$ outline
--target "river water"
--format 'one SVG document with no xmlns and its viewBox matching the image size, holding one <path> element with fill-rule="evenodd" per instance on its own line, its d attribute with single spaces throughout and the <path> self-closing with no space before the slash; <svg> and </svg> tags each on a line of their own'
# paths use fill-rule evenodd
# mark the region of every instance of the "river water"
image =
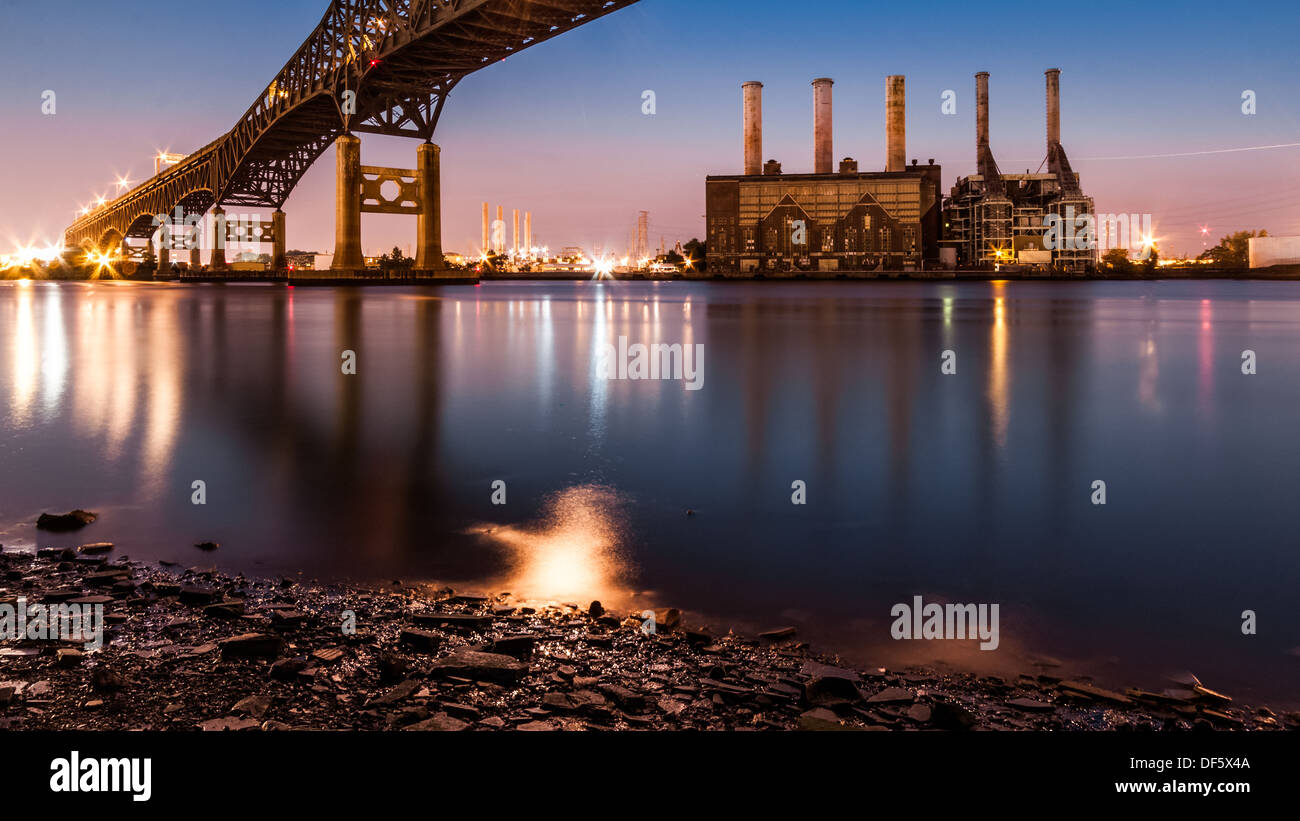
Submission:
<svg viewBox="0 0 1300 821">
<path fill-rule="evenodd" d="M 1296 535 L 1300 462 L 1300 285 L 1268 282 L 1016 283 L 488 283 L 478 287 L 337 289 L 165 284 L 0 282 L 0 542 L 9 550 L 110 539 L 120 554 L 262 574 L 363 581 L 436 581 L 467 590 L 621 607 L 678 606 L 717 630 L 797 626 L 801 636 L 861 663 L 943 662 L 983 670 L 1094 674 L 1102 682 L 1166 688 L 1168 675 L 1190 670 L 1215 689 L 1285 705 L 1300 701 L 1300 558 Z M 891 607 L 918 597 L 930 602 L 999 604 L 999 649 L 981 652 L 973 641 L 893 641 Z M 677 344 L 700 355 L 691 379 L 617 379 L 619 359 L 633 376 L 635 344 Z M 31 524 L 42 510 L 95 509 L 101 520 L 72 538 L 37 533 Z M 1254 351 L 1257 373 L 1242 374 L 1244 350 Z M 1257 633 L 1242 634 L 1245 610 L 1255 611 Z M 223 545 L 212 555 L 191 546 L 210 539 Z M 941 372 L 947 350 L 956 373 Z"/>
</svg>

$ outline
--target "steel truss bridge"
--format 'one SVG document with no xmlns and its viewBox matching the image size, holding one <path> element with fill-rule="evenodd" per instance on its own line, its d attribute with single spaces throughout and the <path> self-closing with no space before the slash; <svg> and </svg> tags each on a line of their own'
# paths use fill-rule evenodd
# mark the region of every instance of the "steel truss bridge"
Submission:
<svg viewBox="0 0 1300 821">
<path fill-rule="evenodd" d="M 333 0 L 318 26 L 228 133 L 116 199 L 77 219 L 65 232 L 65 246 L 109 250 L 121 245 L 127 237 L 148 238 L 157 230 L 156 215 L 180 213 L 178 222 L 202 215 L 214 206 L 236 205 L 279 210 L 309 167 L 339 136 L 360 133 L 410 137 L 431 141 L 448 95 L 464 77 L 520 51 L 623 8 L 638 0 Z"/>
</svg>

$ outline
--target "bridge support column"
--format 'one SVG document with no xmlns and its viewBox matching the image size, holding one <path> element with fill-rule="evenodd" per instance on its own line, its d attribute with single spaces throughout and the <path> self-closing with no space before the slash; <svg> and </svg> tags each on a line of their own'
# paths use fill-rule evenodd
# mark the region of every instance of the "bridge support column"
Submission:
<svg viewBox="0 0 1300 821">
<path fill-rule="evenodd" d="M 441 239 L 440 154 L 440 147 L 431 143 L 425 143 L 418 148 L 417 182 L 420 211 L 417 227 L 417 247 L 415 271 L 439 271 L 445 268 Z"/>
<path fill-rule="evenodd" d="M 212 209 L 213 220 L 212 247 L 210 259 L 210 267 L 214 270 L 223 270 L 227 268 L 227 263 L 225 253 L 226 238 L 227 234 L 225 212 L 222 208 L 216 207 Z"/>
<path fill-rule="evenodd" d="M 171 244 L 169 230 L 170 226 L 164 226 L 164 230 L 160 235 L 157 247 L 157 267 L 156 276 L 165 276 L 170 274 L 170 248 Z"/>
<path fill-rule="evenodd" d="M 189 267 L 192 272 L 196 272 L 202 267 L 200 249 L 196 243 L 190 250 L 189 261 Z"/>
<path fill-rule="evenodd" d="M 361 195 L 360 138 L 345 133 L 336 140 L 336 245 L 331 271 L 359 271 L 364 269 L 360 232 L 361 224 Z"/>
<path fill-rule="evenodd" d="M 286 250 L 286 214 L 281 210 L 277 209 L 272 215 L 274 239 L 273 243 L 272 266 L 273 270 L 280 271 L 287 269 Z"/>
</svg>

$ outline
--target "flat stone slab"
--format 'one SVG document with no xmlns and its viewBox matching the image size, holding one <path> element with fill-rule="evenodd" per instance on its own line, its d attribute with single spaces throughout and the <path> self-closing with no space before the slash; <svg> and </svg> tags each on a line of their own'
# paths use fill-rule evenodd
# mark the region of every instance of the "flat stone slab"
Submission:
<svg viewBox="0 0 1300 821">
<path fill-rule="evenodd" d="M 517 681 L 529 672 L 529 665 L 507 655 L 461 649 L 449 656 L 435 661 L 430 670 L 430 675 L 436 677 L 454 676 L 477 681 L 510 682 Z"/>
<path fill-rule="evenodd" d="M 868 698 L 867 701 L 870 703 L 882 704 L 905 703 L 909 704 L 915 701 L 915 697 L 911 691 L 902 688 L 890 687 Z"/>
<path fill-rule="evenodd" d="M 278 657 L 283 641 L 277 636 L 268 634 L 248 633 L 221 640 L 217 643 L 225 657 Z"/>
</svg>

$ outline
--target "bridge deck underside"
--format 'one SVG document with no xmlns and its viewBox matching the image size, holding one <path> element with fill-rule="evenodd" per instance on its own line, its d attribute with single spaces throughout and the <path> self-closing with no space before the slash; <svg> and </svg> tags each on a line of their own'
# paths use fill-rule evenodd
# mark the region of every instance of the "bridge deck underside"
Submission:
<svg viewBox="0 0 1300 821">
<path fill-rule="evenodd" d="M 307 170 L 342 133 L 355 132 L 432 139 L 447 95 L 462 78 L 520 51 L 637 2 L 633 0 L 334 0 L 322 21 L 271 87 L 274 99 L 256 102 L 232 130 L 214 143 L 70 227 L 65 235 L 69 245 L 100 241 L 106 235 L 148 236 L 154 230 L 150 214 L 171 214 L 178 205 L 187 217 L 217 204 L 279 209 Z M 302 65 L 321 66 L 318 76 L 302 78 Z M 345 92 L 354 92 L 355 114 L 345 109 Z M 350 26 L 343 32 L 339 22 L 364 21 Z M 374 48 L 357 50 L 361 42 Z"/>
</svg>

